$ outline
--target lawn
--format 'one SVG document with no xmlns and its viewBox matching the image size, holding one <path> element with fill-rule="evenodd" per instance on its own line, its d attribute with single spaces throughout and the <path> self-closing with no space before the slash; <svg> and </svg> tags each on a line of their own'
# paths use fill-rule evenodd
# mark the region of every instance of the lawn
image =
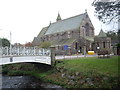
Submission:
<svg viewBox="0 0 120 90">
<path fill-rule="evenodd" d="M 93 71 L 104 75 L 111 76 L 118 76 L 118 58 L 120 58 L 120 56 L 113 56 L 110 58 L 102 58 L 94 57 L 80 58 L 69 60 L 63 60 L 62 59 L 63 63 L 59 63 L 55 66 L 59 67 L 63 67 L 69 71 L 72 72 L 82 72 L 86 73 L 90 71 Z"/>
</svg>

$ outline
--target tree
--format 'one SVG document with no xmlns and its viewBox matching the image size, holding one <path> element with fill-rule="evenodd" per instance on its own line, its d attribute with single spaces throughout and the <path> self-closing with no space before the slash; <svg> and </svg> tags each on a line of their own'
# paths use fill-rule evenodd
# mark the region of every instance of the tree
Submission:
<svg viewBox="0 0 120 90">
<path fill-rule="evenodd" d="M 120 30 L 119 28 L 117 33 L 118 37 L 119 45 L 118 45 L 120 49 Z"/>
<path fill-rule="evenodd" d="M 44 42 L 43 41 L 40 45 L 40 48 L 45 48 L 46 49 L 50 47 L 51 45 L 51 43 L 47 41 Z"/>
<path fill-rule="evenodd" d="M 107 36 L 111 38 L 112 42 L 117 42 L 118 40 L 118 34 L 114 31 L 108 31 L 106 34 Z"/>
<path fill-rule="evenodd" d="M 119 41 L 120 43 L 120 29 L 118 29 L 118 33 L 117 31 Z"/>
<path fill-rule="evenodd" d="M 4 38 L 0 38 L 0 41 L 2 45 L 2 47 L 7 47 L 5 46 L 10 47 L 10 43 L 9 40 L 8 40 Z"/>
<path fill-rule="evenodd" d="M 93 7 L 94 5 L 95 9 L 95 17 L 96 15 L 98 19 L 104 23 L 109 23 L 113 21 L 116 22 L 120 21 L 120 15 L 119 17 L 120 13 L 120 0 L 94 0 L 92 4 Z"/>
<path fill-rule="evenodd" d="M 117 36 L 118 38 L 118 34 L 114 31 L 108 31 L 106 34 L 109 38 L 110 36 L 112 40 L 118 39 Z"/>
</svg>

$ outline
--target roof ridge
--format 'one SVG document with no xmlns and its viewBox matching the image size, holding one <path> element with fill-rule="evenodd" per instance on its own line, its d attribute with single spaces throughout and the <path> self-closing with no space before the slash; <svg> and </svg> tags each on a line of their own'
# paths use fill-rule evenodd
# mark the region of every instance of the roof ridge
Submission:
<svg viewBox="0 0 120 90">
<path fill-rule="evenodd" d="M 48 29 L 49 26 L 45 26 L 47 27 L 43 27 L 37 36 L 37 37 L 46 29 Z M 44 35 L 46 33 L 45 31 Z M 47 31 L 48 30 L 46 30 L 46 31 Z"/>
<path fill-rule="evenodd" d="M 46 35 L 50 34 L 57 33 L 65 31 L 73 30 L 77 28 L 79 28 L 79 26 L 84 18 L 85 18 L 86 14 L 87 13 L 81 13 L 83 14 L 76 15 L 62 20 L 52 23 L 51 24 L 47 29 L 46 33 L 44 34 Z M 74 22 L 74 26 L 73 24 Z"/>
<path fill-rule="evenodd" d="M 66 20 L 76 17 L 87 14 L 85 13 L 84 13 L 70 17 L 66 18 L 56 22 L 50 23 L 52 24 L 60 22 Z"/>
</svg>

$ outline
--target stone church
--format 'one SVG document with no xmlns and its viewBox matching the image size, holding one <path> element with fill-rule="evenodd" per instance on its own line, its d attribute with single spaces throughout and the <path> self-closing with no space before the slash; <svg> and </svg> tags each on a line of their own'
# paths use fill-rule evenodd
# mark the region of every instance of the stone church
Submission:
<svg viewBox="0 0 120 90">
<path fill-rule="evenodd" d="M 88 15 L 87 10 L 85 13 L 78 15 L 65 19 L 62 20 L 60 15 L 59 12 L 56 20 L 56 22 L 48 24 L 50 25 L 48 26 L 43 28 L 40 32 L 37 37 L 34 37 L 34 39 L 32 43 L 34 46 L 38 46 L 43 42 L 47 41 L 51 43 L 52 46 L 55 46 L 56 50 L 57 55 L 58 54 L 61 54 L 65 52 L 69 52 L 73 54 L 77 53 L 79 51 L 81 53 L 85 52 L 84 51 L 88 52 L 86 51 L 92 50 L 96 50 L 96 49 L 98 42 L 95 42 L 95 40 L 98 41 L 95 38 L 94 31 L 94 27 Z M 67 50 L 64 49 L 64 46 L 67 46 Z M 100 34 L 100 35 L 104 33 L 103 30 Z M 100 36 L 100 38 L 103 37 L 107 37 L 103 35 L 104 36 Z M 106 43 L 105 45 L 107 45 Z"/>
</svg>

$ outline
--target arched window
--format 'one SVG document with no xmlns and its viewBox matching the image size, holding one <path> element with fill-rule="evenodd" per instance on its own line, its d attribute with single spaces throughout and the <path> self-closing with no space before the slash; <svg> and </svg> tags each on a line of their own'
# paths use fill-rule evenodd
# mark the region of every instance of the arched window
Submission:
<svg viewBox="0 0 120 90">
<path fill-rule="evenodd" d="M 105 48 L 105 42 L 103 42 L 103 48 Z"/>
<path fill-rule="evenodd" d="M 78 49 L 78 43 L 76 41 L 75 45 L 75 49 Z"/>
<path fill-rule="evenodd" d="M 99 47 L 99 42 L 97 42 L 97 47 Z"/>
<path fill-rule="evenodd" d="M 86 23 L 85 28 L 86 32 L 86 36 L 89 36 L 89 23 Z"/>
</svg>

